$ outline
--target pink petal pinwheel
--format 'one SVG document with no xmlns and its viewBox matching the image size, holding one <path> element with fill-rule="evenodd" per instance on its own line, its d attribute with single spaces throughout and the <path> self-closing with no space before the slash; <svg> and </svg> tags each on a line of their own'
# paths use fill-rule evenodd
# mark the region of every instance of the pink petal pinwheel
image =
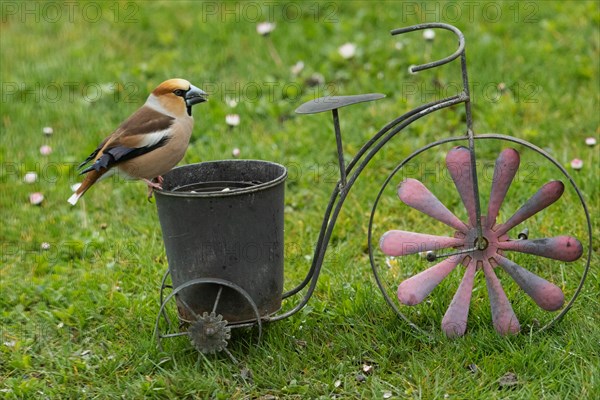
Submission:
<svg viewBox="0 0 600 400">
<path fill-rule="evenodd" d="M 502 268 L 539 307 L 548 311 L 556 311 L 564 305 L 564 295 L 559 287 L 513 262 L 506 253 L 517 252 L 568 262 L 578 260 L 584 249 L 578 240 L 568 235 L 530 240 L 526 238 L 511 239 L 508 234 L 513 228 L 557 201 L 565 191 L 563 183 L 557 180 L 546 183 L 532 196 L 504 223 L 496 223 L 501 206 L 520 164 L 519 152 L 509 148 L 502 151 L 496 161 L 487 214 L 480 217 L 483 243 L 479 240 L 476 209 L 471 168 L 471 153 L 466 147 L 456 147 L 449 151 L 446 157 L 446 165 L 468 214 L 468 222 L 463 222 L 450 211 L 419 180 L 408 178 L 401 182 L 398 188 L 398 196 L 403 203 L 439 221 L 455 230 L 454 236 L 448 237 L 398 230 L 390 230 L 381 237 L 380 248 L 387 256 L 404 256 L 423 252 L 445 250 L 446 254 L 439 256 L 433 254 L 432 258 L 444 258 L 441 262 L 405 280 L 399 285 L 397 293 L 399 301 L 407 306 L 421 303 L 460 263 L 465 267 L 464 276 L 442 320 L 442 329 L 448 337 L 461 336 L 466 332 L 468 315 L 476 270 L 483 271 L 489 296 L 494 328 L 502 335 L 516 333 L 520 330 L 520 324 L 494 270 L 498 267 Z"/>
</svg>

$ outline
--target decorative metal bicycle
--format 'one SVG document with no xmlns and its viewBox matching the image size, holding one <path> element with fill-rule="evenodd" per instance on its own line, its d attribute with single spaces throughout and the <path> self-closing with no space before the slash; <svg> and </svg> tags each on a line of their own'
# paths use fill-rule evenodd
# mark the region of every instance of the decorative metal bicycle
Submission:
<svg viewBox="0 0 600 400">
<path fill-rule="evenodd" d="M 526 141 L 504 134 L 474 134 L 464 36 L 456 27 L 442 23 L 429 23 L 393 30 L 392 35 L 437 28 L 452 31 L 458 37 L 458 49 L 446 58 L 411 68 L 412 72 L 427 70 L 460 59 L 462 90 L 456 95 L 425 104 L 391 121 L 365 143 L 346 166 L 338 110 L 342 107 L 383 98 L 382 94 L 325 97 L 305 103 L 295 111 L 301 115 L 331 111 L 336 139 L 340 179 L 334 188 L 324 214 L 311 265 L 305 278 L 298 286 L 282 294 L 283 272 L 283 185 L 286 175 L 285 167 L 267 162 L 234 160 L 180 167 L 165 176 L 164 191 L 157 191 L 157 201 L 169 262 L 161 287 L 161 305 L 155 327 L 159 346 L 163 338 L 188 336 L 198 350 L 209 353 L 226 349 L 231 329 L 257 326 L 260 339 L 263 323 L 278 321 L 293 315 L 305 306 L 314 292 L 333 230 L 344 203 L 356 181 L 378 152 L 409 125 L 427 115 L 452 106 L 464 105 L 466 133 L 461 136 L 440 139 L 414 151 L 392 169 L 374 200 L 368 227 L 368 245 L 371 268 L 383 296 L 394 312 L 417 331 L 426 334 L 439 323 L 442 309 L 448 307 L 441 321 L 442 331 L 449 337 L 464 335 L 477 273 L 481 270 L 485 278 L 494 328 L 501 334 L 517 333 L 522 327 L 508 297 L 514 295 L 521 308 L 529 314 L 531 302 L 518 294 L 521 289 L 543 310 L 555 311 L 546 322 L 530 320 L 531 330 L 544 330 L 564 316 L 577 298 L 589 270 L 592 245 L 591 221 L 584 198 L 570 175 L 549 153 Z M 261 224 L 261 217 L 273 222 L 273 232 L 259 232 L 273 246 L 267 250 L 269 260 L 260 260 L 253 266 L 264 279 L 263 284 L 248 281 L 255 270 L 241 272 L 227 254 L 227 240 L 232 234 L 230 225 L 222 218 L 237 209 L 244 215 L 261 196 L 262 189 L 268 192 L 269 200 L 262 207 L 270 209 L 271 215 L 254 217 L 242 223 L 243 236 Z M 212 213 L 217 229 L 209 222 L 199 229 L 225 239 L 198 255 L 198 241 L 180 246 L 179 237 L 193 237 L 188 228 L 182 230 L 173 222 L 188 218 L 195 201 L 202 201 L 200 219 L 188 223 L 196 227 Z M 537 181 L 519 178 L 521 151 L 549 167 L 566 181 L 552 180 L 532 190 Z M 537 214 L 559 200 L 565 191 L 569 191 L 568 201 L 582 207 L 561 207 L 578 226 L 557 226 Z M 423 156 L 422 166 L 440 162 L 440 150 L 449 145 L 455 146 L 445 151 L 445 164 L 433 179 L 411 164 Z M 487 161 L 490 153 L 497 154 L 492 175 L 481 179 L 480 150 L 484 143 L 492 143 L 485 149 Z M 570 280 L 539 260 L 556 260 L 559 272 L 565 263 L 579 260 Z M 303 298 L 287 312 L 278 312 L 282 300 L 290 298 L 308 287 Z M 180 324 L 173 324 L 166 311 L 171 299 L 177 299 Z M 184 270 L 202 270 L 186 280 L 173 264 L 182 252 Z M 163 294 L 169 272 L 178 279 L 171 293 L 165 298 Z M 569 232 L 572 227 L 580 237 L 588 237 L 583 243 L 573 236 L 546 236 Z M 505 278 L 504 285 L 495 273 L 503 270 L 516 284 Z M 486 213 L 482 212 L 481 199 L 490 193 Z M 447 196 L 457 190 L 462 204 Z M 437 197 L 444 194 L 454 213 Z M 178 215 L 172 221 L 161 209 Z M 438 287 L 439 295 L 428 297 Z M 518 229 L 525 221 L 528 229 Z M 167 207 L 175 198 L 178 204 Z M 211 264 L 208 270 L 199 264 Z"/>
</svg>

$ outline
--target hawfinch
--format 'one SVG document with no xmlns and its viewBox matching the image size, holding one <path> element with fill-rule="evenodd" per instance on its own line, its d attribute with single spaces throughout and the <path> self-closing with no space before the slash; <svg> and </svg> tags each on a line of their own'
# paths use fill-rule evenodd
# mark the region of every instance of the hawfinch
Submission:
<svg viewBox="0 0 600 400">
<path fill-rule="evenodd" d="M 91 161 L 94 162 L 80 174 L 87 174 L 81 185 L 67 201 L 74 206 L 80 197 L 98 180 L 116 173 L 130 179 L 140 179 L 148 184 L 150 198 L 153 188 L 161 189 L 162 176 L 175 166 L 183 157 L 190 140 L 194 122 L 192 115 L 192 106 L 207 100 L 205 92 L 182 79 L 170 79 L 160 84 L 149 96 L 145 104 L 121 124 L 111 135 L 104 139 L 78 168 L 80 169 Z M 158 183 L 150 181 L 155 178 Z"/>
</svg>

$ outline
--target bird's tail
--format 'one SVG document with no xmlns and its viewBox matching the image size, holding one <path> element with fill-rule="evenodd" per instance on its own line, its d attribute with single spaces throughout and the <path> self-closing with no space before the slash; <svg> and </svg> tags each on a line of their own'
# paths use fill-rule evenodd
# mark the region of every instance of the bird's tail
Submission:
<svg viewBox="0 0 600 400">
<path fill-rule="evenodd" d="M 84 180 L 80 186 L 71 197 L 67 200 L 71 205 L 75 205 L 79 199 L 106 171 L 105 169 L 102 169 L 101 172 L 94 170 L 92 170 L 86 174 L 86 176 Z"/>
</svg>

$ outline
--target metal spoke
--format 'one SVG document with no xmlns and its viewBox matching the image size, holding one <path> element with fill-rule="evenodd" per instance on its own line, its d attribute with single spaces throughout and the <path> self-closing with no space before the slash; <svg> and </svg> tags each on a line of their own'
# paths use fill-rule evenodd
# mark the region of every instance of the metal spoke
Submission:
<svg viewBox="0 0 600 400">
<path fill-rule="evenodd" d="M 223 286 L 219 286 L 219 289 L 216 297 L 215 302 L 213 306 L 212 313 L 216 313 L 216 311 L 218 304 L 219 303 L 223 288 Z"/>
<path fill-rule="evenodd" d="M 385 233 L 380 240 L 380 247 L 383 252 L 390 256 L 401 256 L 434 250 L 437 250 L 452 247 L 456 247 L 464 245 L 464 239 L 460 238 L 448 237 L 424 234 L 398 230 L 392 230 Z"/>
<path fill-rule="evenodd" d="M 498 247 L 503 250 L 515 251 L 544 257 L 556 260 L 569 262 L 574 261 L 580 258 L 583 252 L 583 247 L 579 240 L 570 236 L 558 236 L 556 237 L 530 240 L 519 240 L 499 242 Z"/>
<path fill-rule="evenodd" d="M 181 302 L 187 310 L 191 313 L 195 320 L 198 320 L 199 318 L 197 314 L 194 311 L 183 298 L 182 296 L 181 296 L 177 298 L 177 301 Z M 187 321 L 185 322 L 189 322 L 191 321 Z"/>
<path fill-rule="evenodd" d="M 520 324 L 504 291 L 500 282 L 494 272 L 493 269 L 487 260 L 479 261 L 482 266 L 485 276 L 491 309 L 493 325 L 497 332 L 502 335 L 515 334 L 520 331 Z"/>
<path fill-rule="evenodd" d="M 439 200 L 432 192 L 419 181 L 411 178 L 406 178 L 398 187 L 397 193 L 402 202 L 411 207 L 461 232 L 465 233 L 469 228 L 450 211 Z"/>
<path fill-rule="evenodd" d="M 460 146 L 450 150 L 446 157 L 446 166 L 453 180 L 458 192 L 467 211 L 469 219 L 469 226 L 476 226 L 477 212 L 474 192 L 475 188 L 474 183 L 474 179 L 471 168 L 471 161 L 473 159 L 469 150 L 466 147 Z"/>
<path fill-rule="evenodd" d="M 180 332 L 168 334 L 161 334 L 160 337 L 163 338 L 169 338 L 183 336 L 187 336 L 189 335 L 187 331 L 183 332 Z"/>
<path fill-rule="evenodd" d="M 450 253 L 440 254 L 436 254 L 433 252 L 428 252 L 425 258 L 429 261 L 434 261 L 437 259 L 450 257 L 465 254 L 471 253 L 480 249 L 477 247 L 473 247 L 466 249 L 457 251 Z"/>
<path fill-rule="evenodd" d="M 559 287 L 536 275 L 508 259 L 498 255 L 497 260 L 500 265 L 515 281 L 536 303 L 541 308 L 548 311 L 555 311 L 561 308 L 564 303 L 564 295 Z"/>
<path fill-rule="evenodd" d="M 415 305 L 421 303 L 441 282 L 458 264 L 463 259 L 460 257 L 454 257 L 445 260 L 411 277 L 405 280 L 399 285 L 397 293 L 399 301 L 406 305 Z"/>
<path fill-rule="evenodd" d="M 512 217 L 498 228 L 496 231 L 499 236 L 506 233 L 511 229 L 527 219 L 551 205 L 561 197 L 564 191 L 564 184 L 560 181 L 551 181 L 542 186 Z"/>
<path fill-rule="evenodd" d="M 515 150 L 511 148 L 507 148 L 501 152 L 496 161 L 495 165 L 492 185 L 487 214 L 488 226 L 492 226 L 495 222 L 504 199 L 517 172 L 520 164 L 520 160 L 519 153 Z"/>
<path fill-rule="evenodd" d="M 452 337 L 463 336 L 466 331 L 469 310 L 476 269 L 475 264 L 472 260 L 468 265 L 463 278 L 442 320 L 442 329 L 448 337 Z"/>
</svg>

